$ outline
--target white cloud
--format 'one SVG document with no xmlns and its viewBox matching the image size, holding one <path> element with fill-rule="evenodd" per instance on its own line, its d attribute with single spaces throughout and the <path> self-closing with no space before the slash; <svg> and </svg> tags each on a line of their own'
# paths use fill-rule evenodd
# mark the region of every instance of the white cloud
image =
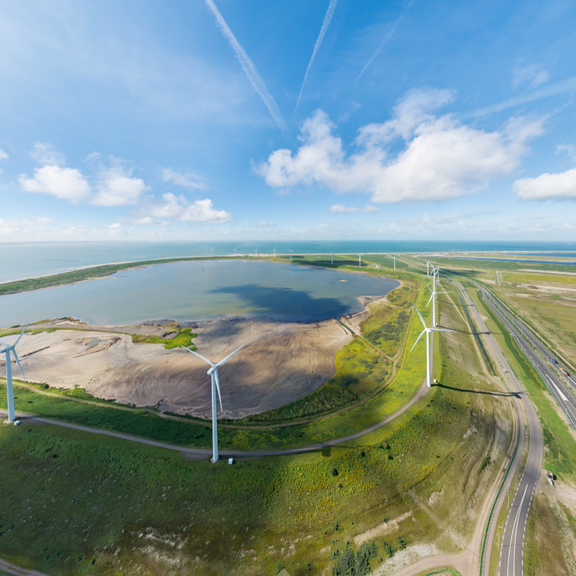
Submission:
<svg viewBox="0 0 576 576">
<path fill-rule="evenodd" d="M 576 162 L 576 146 L 572 144 L 560 144 L 562 145 L 557 145 L 556 149 L 556 153 L 560 153 L 565 152 L 569 159 L 570 159 L 575 162 Z"/>
<path fill-rule="evenodd" d="M 191 190 L 198 189 L 205 189 L 206 185 L 201 180 L 198 176 L 192 173 L 184 173 L 173 170 L 169 168 L 164 168 L 162 171 L 162 178 L 164 182 L 171 182 L 177 185 Z"/>
<path fill-rule="evenodd" d="M 530 88 L 535 88 L 544 83 L 549 79 L 549 74 L 547 70 L 545 70 L 541 64 L 534 64 L 523 66 L 518 64 L 513 68 L 512 81 L 512 86 L 516 89 L 524 85 Z"/>
<path fill-rule="evenodd" d="M 357 212 L 370 213 L 379 213 L 382 211 L 378 208 L 367 204 L 364 208 L 351 207 L 347 207 L 342 205 L 332 205 L 328 210 L 333 213 L 353 213 Z"/>
<path fill-rule="evenodd" d="M 90 193 L 90 186 L 80 171 L 76 169 L 61 167 L 57 165 L 46 165 L 39 168 L 34 168 L 34 178 L 29 178 L 24 174 L 20 175 L 19 182 L 23 190 L 27 192 L 51 194 L 58 198 L 67 200 L 73 202 L 78 202 L 89 197 Z"/>
<path fill-rule="evenodd" d="M 40 164 L 54 165 L 59 166 L 64 166 L 65 162 L 65 158 L 64 154 L 57 150 L 53 144 L 36 142 L 34 145 L 34 149 L 30 152 L 30 156 L 37 162 Z"/>
<path fill-rule="evenodd" d="M 97 187 L 97 192 L 91 200 L 91 204 L 111 207 L 116 206 L 133 205 L 138 203 L 143 193 L 149 188 L 141 178 L 132 177 L 132 169 L 127 169 L 119 165 L 116 165 L 109 168 L 102 168 L 99 174 L 99 183 Z"/>
<path fill-rule="evenodd" d="M 255 225 L 259 227 L 267 227 L 276 226 L 277 224 L 273 222 L 263 221 Z"/>
<path fill-rule="evenodd" d="M 451 115 L 435 116 L 432 111 L 452 101 L 454 97 L 452 91 L 427 89 L 410 91 L 395 108 L 392 120 L 379 124 L 372 124 L 361 128 L 356 142 L 359 151 L 347 156 L 341 139 L 333 134 L 334 125 L 323 111 L 319 110 L 303 123 L 300 139 L 303 143 L 295 154 L 286 149 L 275 150 L 256 170 L 270 186 L 277 188 L 319 184 L 339 193 L 354 192 L 371 193 L 373 202 L 383 203 L 396 202 L 437 201 L 460 196 L 480 190 L 491 180 L 509 174 L 519 165 L 521 157 L 526 153 L 528 141 L 542 132 L 542 119 L 512 118 L 498 131 L 487 132 L 462 124 Z M 399 139 L 404 141 L 404 149 L 394 156 L 389 153 L 390 144 Z"/>
<path fill-rule="evenodd" d="M 521 199 L 530 200 L 565 199 L 576 199 L 576 167 L 567 171 L 559 173 L 546 173 L 534 178 L 525 178 L 515 181 L 513 185 L 514 190 Z"/>
<path fill-rule="evenodd" d="M 162 194 L 162 201 L 158 202 L 151 199 L 147 205 L 142 209 L 142 218 L 150 217 L 154 219 L 167 220 L 176 220 L 188 222 L 215 223 L 224 223 L 232 220 L 231 214 L 222 210 L 215 210 L 211 199 L 198 200 L 191 203 L 183 196 L 177 196 L 171 193 Z"/>
<path fill-rule="evenodd" d="M 0 149 L 0 161 L 3 160 L 8 159 L 9 156 L 8 155 L 3 149 Z"/>
</svg>

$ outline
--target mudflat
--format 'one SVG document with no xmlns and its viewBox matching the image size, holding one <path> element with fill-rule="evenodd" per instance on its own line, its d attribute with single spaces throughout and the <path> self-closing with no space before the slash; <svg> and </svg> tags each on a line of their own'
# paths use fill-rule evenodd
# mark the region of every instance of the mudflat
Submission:
<svg viewBox="0 0 576 576">
<path fill-rule="evenodd" d="M 25 335 L 17 348 L 28 380 L 63 388 L 81 387 L 97 397 L 140 406 L 155 406 L 161 410 L 207 418 L 211 415 L 210 377 L 206 373 L 209 367 L 195 356 L 180 348 L 166 350 L 162 344 L 133 344 L 130 333 L 165 335 L 170 330 L 164 325 L 142 325 L 127 327 L 90 326 L 72 321 L 55 322 L 44 325 L 59 327 L 56 331 Z M 217 362 L 243 344 L 245 348 L 219 370 L 221 385 L 224 418 L 238 418 L 279 407 L 312 392 L 335 373 L 335 351 L 347 344 L 353 338 L 335 319 L 309 324 L 271 321 L 266 319 L 234 319 L 222 318 L 195 323 L 193 330 L 198 335 L 194 340 L 198 352 L 213 361 Z"/>
</svg>

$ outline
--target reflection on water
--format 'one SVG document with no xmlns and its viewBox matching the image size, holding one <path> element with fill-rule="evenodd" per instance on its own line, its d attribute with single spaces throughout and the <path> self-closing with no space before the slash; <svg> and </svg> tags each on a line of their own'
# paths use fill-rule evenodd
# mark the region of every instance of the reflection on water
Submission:
<svg viewBox="0 0 576 576">
<path fill-rule="evenodd" d="M 392 279 L 270 262 L 231 261 L 198 261 L 164 264 L 141 269 L 127 270 L 99 280 L 0 297 L 0 326 L 7 326 L 51 318 L 74 316 L 93 324 L 126 324 L 155 319 L 175 319 L 181 321 L 202 320 L 219 316 L 267 316 L 277 319 L 310 322 L 355 312 L 361 309 L 357 296 L 378 296 L 386 294 L 399 283 Z"/>
</svg>

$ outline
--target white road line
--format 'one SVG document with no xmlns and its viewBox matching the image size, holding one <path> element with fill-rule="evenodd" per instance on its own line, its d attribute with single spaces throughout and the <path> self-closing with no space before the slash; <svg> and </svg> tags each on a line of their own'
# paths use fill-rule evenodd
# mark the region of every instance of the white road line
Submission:
<svg viewBox="0 0 576 576">
<path fill-rule="evenodd" d="M 510 554 L 512 550 L 512 575 L 514 576 L 516 573 L 516 546 L 512 544 L 512 541 L 515 541 L 518 529 L 519 520 L 521 515 L 522 510 L 522 506 L 527 492 L 528 485 L 526 485 L 520 504 L 518 508 L 512 529 L 511 541 L 508 553 L 507 569 L 510 563 Z"/>
</svg>

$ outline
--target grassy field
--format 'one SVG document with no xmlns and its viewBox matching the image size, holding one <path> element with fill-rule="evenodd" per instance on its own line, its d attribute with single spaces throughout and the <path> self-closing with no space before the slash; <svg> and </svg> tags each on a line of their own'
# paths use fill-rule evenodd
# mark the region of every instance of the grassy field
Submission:
<svg viewBox="0 0 576 576">
<path fill-rule="evenodd" d="M 482 494 L 492 481 L 510 434 L 506 427 L 507 408 L 501 397 L 475 391 L 490 389 L 490 384 L 476 376 L 480 372 L 469 335 L 449 335 L 441 336 L 442 362 L 437 371 L 441 386 L 433 388 L 427 397 L 390 425 L 355 442 L 310 454 L 239 461 L 234 466 L 189 460 L 176 453 L 45 425 L 24 425 L 0 428 L 0 462 L 3 472 L 0 556 L 20 565 L 62 575 L 107 574 L 277 574 L 283 566 L 294 576 L 331 570 L 350 548 L 356 561 L 360 554 L 373 568 L 388 560 L 391 552 L 397 559 L 424 542 L 443 550 L 457 551 L 471 532 Z M 442 309 L 442 322 L 463 329 L 459 314 Z M 366 537 L 367 546 L 360 546 L 364 533 L 377 528 Z M 160 419 L 150 418 L 152 428 Z"/>
</svg>

